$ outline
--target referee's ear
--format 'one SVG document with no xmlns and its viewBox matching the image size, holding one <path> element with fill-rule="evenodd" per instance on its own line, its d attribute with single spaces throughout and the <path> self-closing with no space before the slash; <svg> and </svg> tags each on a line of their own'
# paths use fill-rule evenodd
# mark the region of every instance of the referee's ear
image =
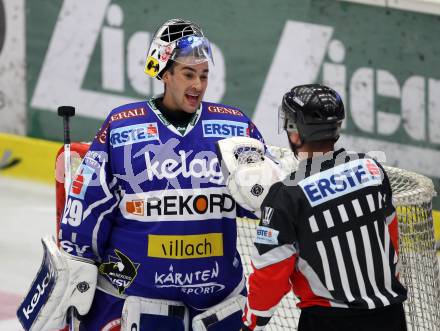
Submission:
<svg viewBox="0 0 440 331">
<path fill-rule="evenodd" d="M 288 138 L 291 143 L 296 146 L 297 145 L 301 145 L 301 140 L 300 136 L 298 132 L 288 132 Z"/>
</svg>

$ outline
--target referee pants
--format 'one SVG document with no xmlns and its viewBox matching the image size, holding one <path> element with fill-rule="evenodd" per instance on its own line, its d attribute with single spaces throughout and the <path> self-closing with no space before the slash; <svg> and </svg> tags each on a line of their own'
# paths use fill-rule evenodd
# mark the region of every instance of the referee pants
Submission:
<svg viewBox="0 0 440 331">
<path fill-rule="evenodd" d="M 312 307 L 303 309 L 300 316 L 298 327 L 298 331 L 388 331 L 407 331 L 404 309 L 402 303 L 398 304 L 394 304 L 381 308 L 369 310 L 359 310 L 339 308 Z"/>
</svg>

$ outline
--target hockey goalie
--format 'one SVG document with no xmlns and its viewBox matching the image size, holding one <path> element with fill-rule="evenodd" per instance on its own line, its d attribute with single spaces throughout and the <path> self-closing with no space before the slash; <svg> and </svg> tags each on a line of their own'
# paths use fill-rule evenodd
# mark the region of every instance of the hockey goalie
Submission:
<svg viewBox="0 0 440 331">
<path fill-rule="evenodd" d="M 67 322 L 73 330 L 241 330 L 246 289 L 241 258 L 237 250 L 236 217 L 241 216 L 256 217 L 249 210 L 258 212 L 252 199 L 245 197 L 236 202 L 229 190 L 244 189 L 259 202 L 266 194 L 269 182 L 279 180 L 280 173 L 275 162 L 265 156 L 266 151 L 261 134 L 249 118 L 236 107 L 201 101 L 207 85 L 208 64 L 212 59 L 209 43 L 197 25 L 189 21 L 177 19 L 166 22 L 157 32 L 150 47 L 145 70 L 148 75 L 162 80 L 165 86 L 165 94 L 145 101 L 117 107 L 110 113 L 82 159 L 67 190 L 66 196 L 58 201 L 60 223 L 57 235 L 59 247 L 53 239 L 43 238 L 44 261 L 30 291 L 17 313 L 24 328 L 33 331 L 63 328 Z M 248 171 L 240 187 L 233 187 L 234 181 L 227 179 L 228 171 L 222 169 L 217 142 L 230 137 L 253 139 L 249 147 L 257 156 L 251 163 L 265 171 Z"/>
</svg>

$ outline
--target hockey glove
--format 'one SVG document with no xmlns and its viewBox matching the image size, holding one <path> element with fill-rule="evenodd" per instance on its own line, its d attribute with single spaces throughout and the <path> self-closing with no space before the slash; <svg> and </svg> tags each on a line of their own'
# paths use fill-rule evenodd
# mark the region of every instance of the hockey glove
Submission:
<svg viewBox="0 0 440 331">
<path fill-rule="evenodd" d="M 244 137 L 233 137 L 218 141 L 219 158 L 221 161 L 222 169 L 227 171 L 228 175 L 226 184 L 231 194 L 237 203 L 247 210 L 258 213 L 262 203 L 270 188 L 274 183 L 283 179 L 283 173 L 281 167 L 265 154 L 265 145 L 260 141 L 252 138 Z"/>
</svg>

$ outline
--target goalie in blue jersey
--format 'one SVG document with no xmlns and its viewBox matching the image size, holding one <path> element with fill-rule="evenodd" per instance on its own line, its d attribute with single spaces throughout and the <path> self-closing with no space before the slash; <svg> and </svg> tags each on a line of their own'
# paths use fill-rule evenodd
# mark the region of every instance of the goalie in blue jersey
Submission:
<svg viewBox="0 0 440 331">
<path fill-rule="evenodd" d="M 111 111 L 92 143 L 74 178 L 67 199 L 59 235 L 60 244 L 70 255 L 56 249 L 50 241 L 44 241 L 47 264 L 40 280 L 45 284 L 47 298 L 40 295 L 36 305 L 24 302 L 26 329 L 36 330 L 61 326 L 65 318 L 65 308 L 72 306 L 80 313 L 80 330 L 239 330 L 242 326 L 241 318 L 246 292 L 242 264 L 237 248 L 236 217 L 245 212 L 232 197 L 226 186 L 216 149 L 218 140 L 234 136 L 255 138 L 262 142 L 262 138 L 258 130 L 248 117 L 236 107 L 202 101 L 208 82 L 208 75 L 212 61 L 211 46 L 199 26 L 192 22 L 180 19 L 173 19 L 163 23 L 154 36 L 147 56 L 145 73 L 164 82 L 164 94 L 141 102 L 123 105 Z M 97 279 L 96 290 L 91 279 Z M 49 296 L 49 292 L 57 294 L 57 298 Z M 74 267 L 61 268 L 60 264 Z M 262 188 L 254 192 L 257 196 Z"/>
</svg>

